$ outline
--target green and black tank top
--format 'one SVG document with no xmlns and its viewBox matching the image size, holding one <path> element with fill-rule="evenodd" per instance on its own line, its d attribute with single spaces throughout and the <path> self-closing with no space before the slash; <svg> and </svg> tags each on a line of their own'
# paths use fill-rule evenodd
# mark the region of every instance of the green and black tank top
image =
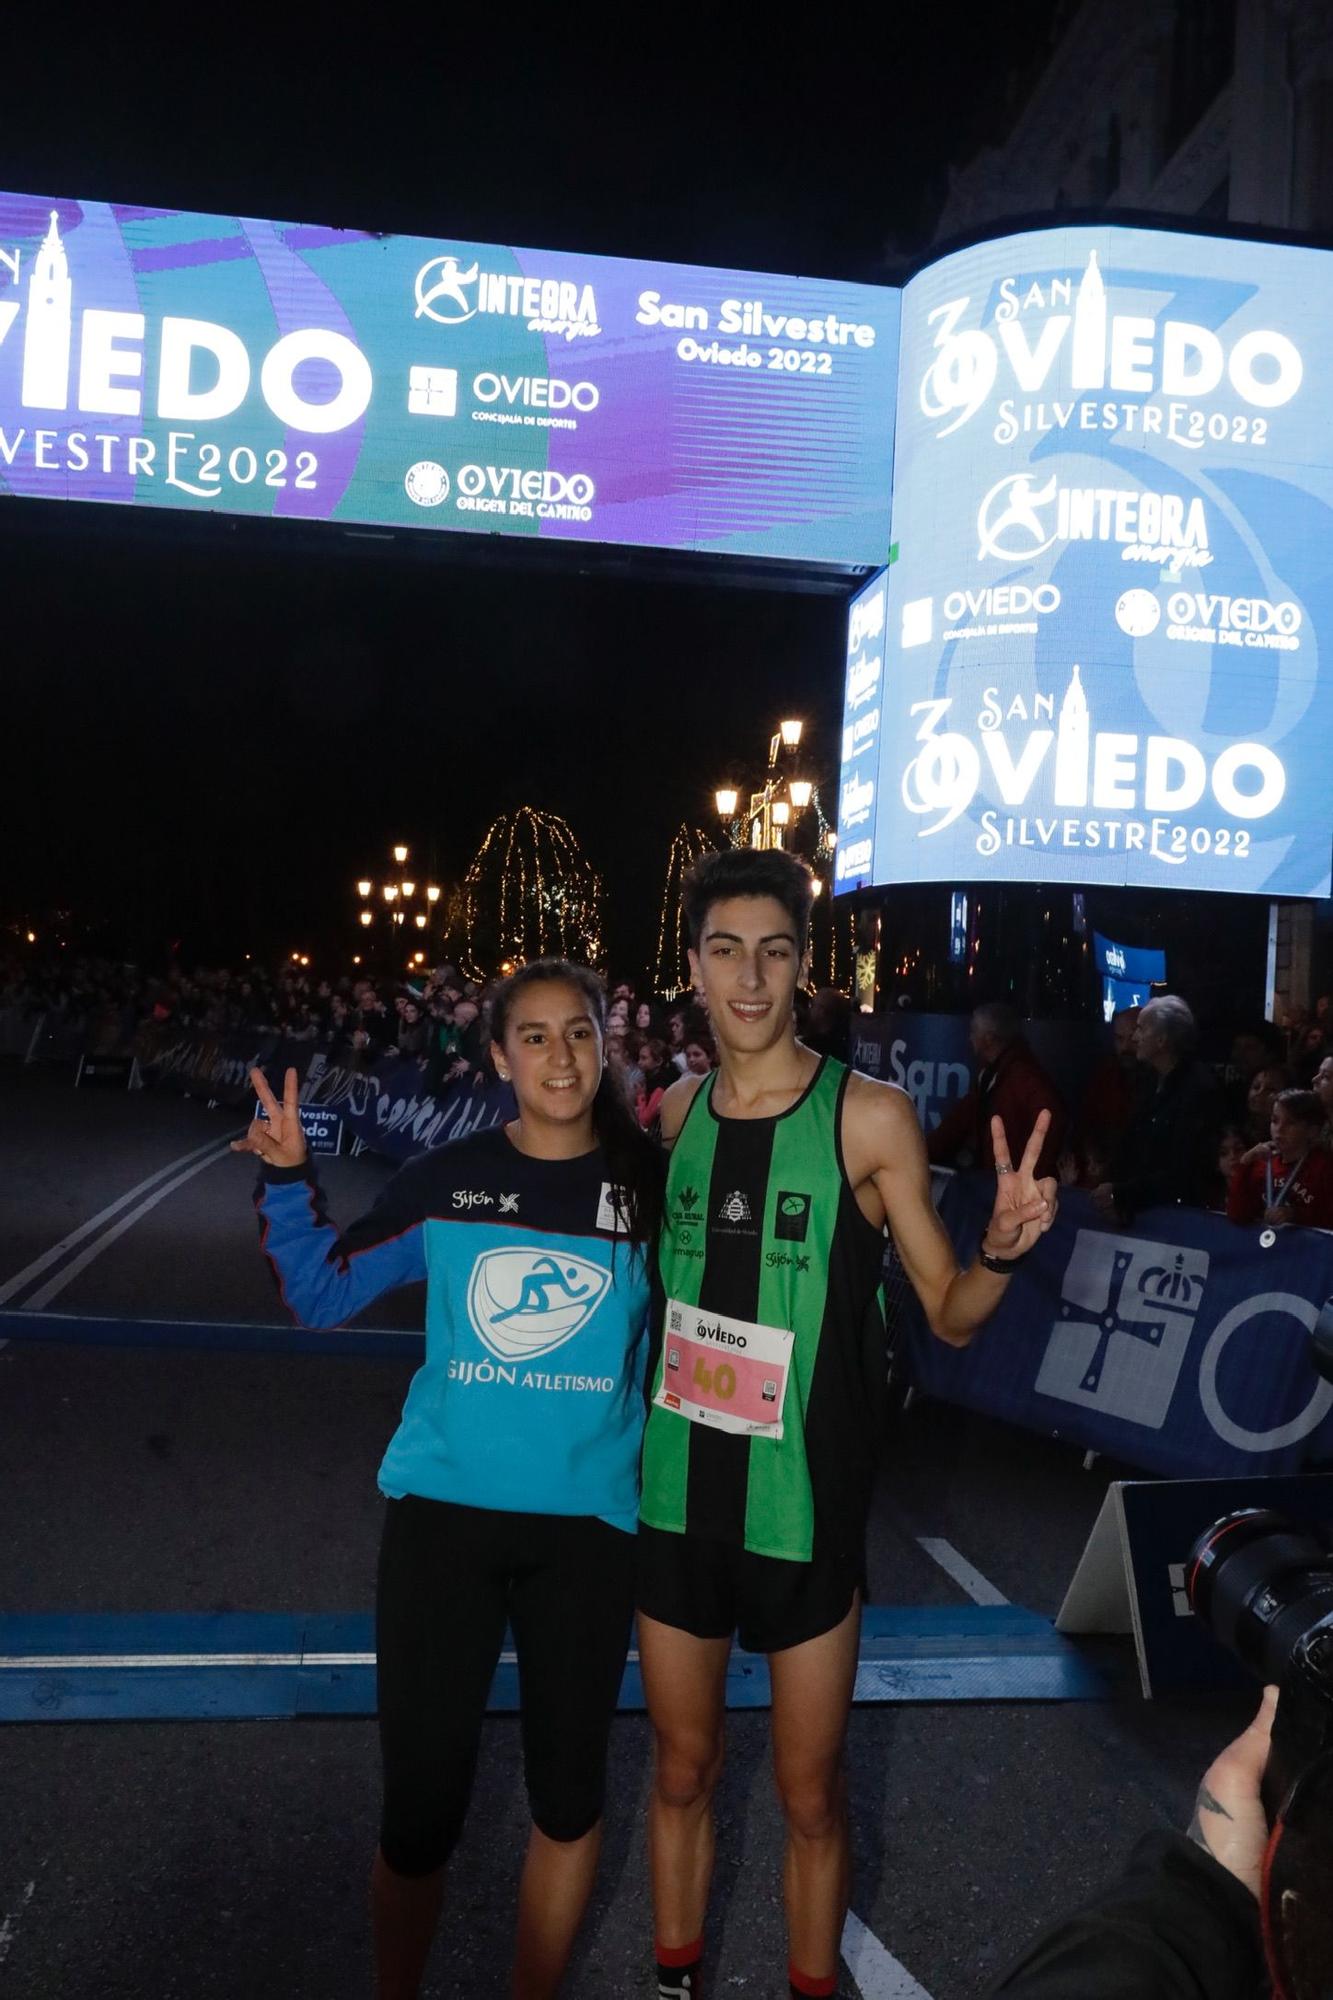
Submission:
<svg viewBox="0 0 1333 2000">
<path fill-rule="evenodd" d="M 652 1402 L 644 1439 L 641 1518 L 650 1527 L 728 1541 L 757 1554 L 799 1561 L 860 1561 L 878 1439 L 882 1434 L 886 1397 L 885 1327 L 881 1291 L 884 1237 L 863 1215 L 846 1175 L 840 1121 L 850 1071 L 826 1056 L 802 1096 L 786 1112 L 764 1119 L 721 1118 L 712 1107 L 715 1073 L 695 1092 L 671 1155 L 658 1265 L 663 1294 L 656 1303 L 650 1395 L 660 1395 L 669 1346 L 663 1339 L 666 1302 L 793 1333 L 779 1437 L 723 1431 Z"/>
</svg>

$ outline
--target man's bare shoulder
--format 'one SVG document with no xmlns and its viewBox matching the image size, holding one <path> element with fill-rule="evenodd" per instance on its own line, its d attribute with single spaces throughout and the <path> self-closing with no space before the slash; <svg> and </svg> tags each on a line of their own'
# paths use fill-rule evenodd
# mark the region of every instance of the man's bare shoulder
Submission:
<svg viewBox="0 0 1333 2000">
<path fill-rule="evenodd" d="M 678 1135 L 689 1107 L 705 1079 L 696 1075 L 685 1075 L 666 1089 L 659 1107 L 660 1128 L 663 1144 L 670 1145 Z"/>
<path fill-rule="evenodd" d="M 880 1081 L 853 1070 L 849 1076 L 843 1111 L 843 1144 L 850 1158 L 854 1154 L 863 1172 L 899 1163 L 905 1156 L 914 1157 L 923 1143 L 915 1106 L 909 1094 L 897 1084 Z"/>
</svg>

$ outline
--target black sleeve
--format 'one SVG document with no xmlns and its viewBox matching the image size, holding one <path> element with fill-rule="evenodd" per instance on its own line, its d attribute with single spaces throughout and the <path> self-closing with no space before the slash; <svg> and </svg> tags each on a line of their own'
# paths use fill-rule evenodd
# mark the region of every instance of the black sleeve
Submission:
<svg viewBox="0 0 1333 2000">
<path fill-rule="evenodd" d="M 1156 1831 L 1140 1839 L 1122 1876 L 1077 1912 L 1045 1932 L 998 1983 L 987 1989 L 986 2000 L 1260 2000 L 1268 1991 L 1256 1901 L 1232 1875 L 1182 1834 Z"/>
</svg>

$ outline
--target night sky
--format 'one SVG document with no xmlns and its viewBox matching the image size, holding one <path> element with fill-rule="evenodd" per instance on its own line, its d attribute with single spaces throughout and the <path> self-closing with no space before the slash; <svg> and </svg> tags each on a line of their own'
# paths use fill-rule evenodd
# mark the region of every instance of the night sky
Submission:
<svg viewBox="0 0 1333 2000">
<path fill-rule="evenodd" d="M 352 950 L 353 882 L 401 838 L 446 881 L 460 876 L 493 814 L 525 801 L 565 815 L 606 880 L 613 963 L 638 967 L 650 954 L 670 835 L 682 818 L 707 825 L 717 781 L 759 757 L 780 714 L 806 716 L 816 764 L 836 763 L 843 620 L 837 597 L 626 576 L 524 567 L 473 565 L 454 536 L 440 556 L 350 553 L 342 538 L 231 531 L 220 517 L 190 531 L 109 508 L 9 501 L 4 509 L 3 647 L 6 733 L 0 923 L 62 906 L 117 946 L 159 960 L 173 938 L 201 961 L 299 947 L 329 955 Z M 497 9 L 489 32 L 460 28 L 453 10 L 394 16 L 391 30 L 341 43 L 326 11 L 300 33 L 227 47 L 225 13 L 194 46 L 87 24 L 7 28 L 0 187 L 602 253 L 889 282 L 927 236 L 950 159 L 1002 130 L 1011 76 L 1041 59 L 1053 0 L 969 13 L 965 37 L 928 12 L 873 36 L 832 34 L 827 17 L 676 12 L 656 39 L 575 11 L 538 30 Z"/>
</svg>

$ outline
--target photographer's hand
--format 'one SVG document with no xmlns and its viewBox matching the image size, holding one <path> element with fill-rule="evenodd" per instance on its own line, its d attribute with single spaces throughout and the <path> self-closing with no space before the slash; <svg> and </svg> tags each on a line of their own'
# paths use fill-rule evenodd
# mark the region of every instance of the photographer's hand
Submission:
<svg viewBox="0 0 1333 2000">
<path fill-rule="evenodd" d="M 1191 1839 L 1212 1856 L 1258 1899 L 1269 1830 L 1260 1794 L 1260 1785 L 1267 1761 L 1278 1691 L 1275 1686 L 1267 1686 L 1259 1711 L 1246 1730 L 1220 1753 L 1203 1777 L 1188 1833 Z"/>
</svg>

